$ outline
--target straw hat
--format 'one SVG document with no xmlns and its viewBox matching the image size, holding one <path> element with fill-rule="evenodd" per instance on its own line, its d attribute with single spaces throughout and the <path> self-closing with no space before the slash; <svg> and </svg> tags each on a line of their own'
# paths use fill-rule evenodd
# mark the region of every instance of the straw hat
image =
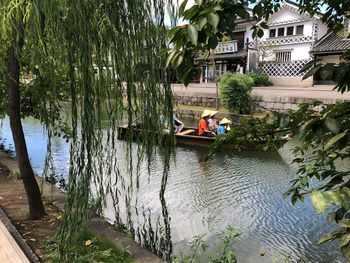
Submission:
<svg viewBox="0 0 350 263">
<path fill-rule="evenodd" d="M 202 119 L 203 118 L 210 116 L 211 112 L 211 111 L 206 109 L 206 111 L 205 109 L 201 115 Z"/>
<path fill-rule="evenodd" d="M 226 118 L 224 118 L 218 123 L 221 125 L 227 124 L 231 124 L 232 122 L 232 121 Z"/>
<path fill-rule="evenodd" d="M 217 111 L 211 111 L 210 116 L 211 117 L 212 117 L 219 112 Z"/>
</svg>

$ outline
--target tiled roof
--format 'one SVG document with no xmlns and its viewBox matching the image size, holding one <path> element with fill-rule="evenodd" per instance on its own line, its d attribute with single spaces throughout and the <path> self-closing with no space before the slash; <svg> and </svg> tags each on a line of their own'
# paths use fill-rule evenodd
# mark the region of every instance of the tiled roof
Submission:
<svg viewBox="0 0 350 263">
<path fill-rule="evenodd" d="M 334 53 L 342 53 L 345 51 L 350 51 L 350 39 L 345 39 L 343 33 L 333 34 L 335 33 L 329 33 L 319 40 L 309 53 L 315 54 Z"/>
<path fill-rule="evenodd" d="M 240 51 L 234 53 L 230 53 L 214 54 L 214 59 L 217 60 L 223 60 L 242 59 L 246 57 L 247 57 L 248 52 L 244 50 L 240 50 Z M 202 56 L 200 56 L 196 58 L 196 60 L 201 61 L 202 61 L 206 60 L 206 57 Z M 211 56 L 207 59 L 207 61 L 211 61 Z"/>
</svg>

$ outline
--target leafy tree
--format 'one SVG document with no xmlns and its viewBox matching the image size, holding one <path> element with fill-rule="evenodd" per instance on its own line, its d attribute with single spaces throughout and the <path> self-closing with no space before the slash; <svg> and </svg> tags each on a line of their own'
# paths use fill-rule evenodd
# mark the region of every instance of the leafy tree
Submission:
<svg viewBox="0 0 350 263">
<path fill-rule="evenodd" d="M 295 149 L 296 157 L 293 161 L 299 165 L 298 178 L 292 181 L 292 187 L 284 196 L 290 196 L 293 203 L 299 200 L 303 200 L 304 196 L 310 194 L 318 211 L 329 211 L 328 222 L 338 222 L 340 229 L 322 238 L 320 244 L 329 240 L 340 238 L 340 244 L 343 255 L 350 261 L 350 195 L 349 166 L 350 134 L 349 127 L 350 103 L 342 103 L 334 105 L 321 105 L 317 103 L 313 105 L 301 105 L 298 111 L 290 111 L 286 114 L 274 113 L 260 122 L 263 131 L 272 125 L 276 127 L 275 132 L 267 132 L 268 138 L 267 143 L 277 141 L 281 136 L 291 132 L 302 140 L 303 144 Z M 198 74 L 201 65 L 193 59 L 199 52 L 209 52 L 214 49 L 225 34 L 229 34 L 233 30 L 235 25 L 234 21 L 238 16 L 248 20 L 247 12 L 242 11 L 247 3 L 255 5 L 253 9 L 253 17 L 266 21 L 281 5 L 283 1 L 231 1 L 221 0 L 213 1 L 197 0 L 194 6 L 184 12 L 186 0 L 180 10 L 180 15 L 189 23 L 185 26 L 175 28 L 169 32 L 174 48 L 169 52 L 168 61 L 178 68 L 178 72 L 185 85 L 189 83 L 192 76 Z M 350 20 L 350 1 L 307 1 L 299 0 L 298 2 L 300 12 L 306 12 L 312 15 L 320 15 L 322 20 L 328 27 L 328 31 L 335 33 L 343 30 L 345 21 Z M 324 75 L 335 75 L 337 84 L 335 88 L 342 93 L 350 90 L 350 62 L 345 60 L 337 67 L 333 64 L 322 63 L 319 59 L 306 64 L 302 71 L 306 71 L 305 78 L 317 73 Z M 254 128 L 255 122 L 240 127 L 239 132 L 232 131 L 225 138 L 218 138 L 217 143 L 212 149 L 216 150 L 223 143 L 237 143 L 244 144 L 242 140 L 251 141 L 265 135 L 257 132 Z M 262 29 L 267 27 L 266 22 L 253 26 L 254 36 L 261 37 L 263 33 Z M 327 7 L 325 13 L 320 13 L 322 5 Z M 310 182 L 316 179 L 320 181 L 315 185 Z M 344 59 L 349 58 L 350 52 L 346 52 Z M 182 55 L 193 56 L 182 60 Z M 232 16 L 232 20 L 227 20 L 228 16 Z M 314 107 L 322 109 L 316 112 Z M 211 17 L 215 17 L 214 24 Z M 341 164 L 346 165 L 343 170 Z"/>
</svg>

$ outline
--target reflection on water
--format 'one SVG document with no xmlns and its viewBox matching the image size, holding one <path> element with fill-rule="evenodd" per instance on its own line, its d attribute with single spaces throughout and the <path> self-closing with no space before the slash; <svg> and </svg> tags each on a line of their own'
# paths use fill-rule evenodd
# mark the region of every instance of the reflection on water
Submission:
<svg viewBox="0 0 350 263">
<path fill-rule="evenodd" d="M 320 237 L 337 226 L 326 224 L 325 215 L 316 215 L 309 199 L 292 207 L 289 201 L 283 199 L 282 194 L 289 188 L 289 181 L 295 174 L 294 168 L 286 164 L 283 159 L 289 159 L 288 145 L 279 153 L 258 153 L 254 152 L 242 153 L 225 152 L 218 154 L 212 159 L 205 163 L 201 162 L 201 158 L 205 155 L 205 149 L 177 148 L 176 162 L 171 164 L 165 198 L 170 218 L 171 236 L 175 254 L 191 240 L 193 236 L 208 233 L 207 240 L 215 244 L 214 232 L 221 231 L 228 225 L 234 226 L 241 234 L 236 243 L 236 254 L 239 262 L 282 262 L 282 258 L 289 257 L 290 262 L 346 262 L 341 256 L 336 242 L 319 246 L 315 245 Z M 159 198 L 159 191 L 163 172 L 160 157 L 154 159 L 152 166 L 151 177 L 148 179 L 146 165 L 142 169 L 137 204 L 134 199 L 133 217 L 137 219 L 136 227 L 142 228 L 148 225 L 145 220 L 150 214 L 150 219 L 153 223 L 157 222 L 163 213 Z M 29 150 L 33 166 L 37 173 L 42 173 L 46 148 L 46 138 L 43 134 L 43 130 L 39 123 L 30 119 L 25 119 L 24 126 Z M 68 167 L 68 146 L 63 140 L 53 139 L 53 158 L 59 173 L 67 173 Z M 6 139 L 5 143 L 7 147 L 12 147 L 12 140 L 7 119 L 3 125 L 1 137 Z M 114 221 L 113 203 L 110 199 L 105 216 Z M 258 254 L 263 249 L 266 253 L 263 258 Z M 120 166 L 121 174 L 125 173 L 125 169 Z M 124 154 L 121 150 L 119 158 L 123 158 Z M 118 142 L 122 150 L 123 142 Z M 159 223 L 160 227 L 165 224 Z"/>
</svg>

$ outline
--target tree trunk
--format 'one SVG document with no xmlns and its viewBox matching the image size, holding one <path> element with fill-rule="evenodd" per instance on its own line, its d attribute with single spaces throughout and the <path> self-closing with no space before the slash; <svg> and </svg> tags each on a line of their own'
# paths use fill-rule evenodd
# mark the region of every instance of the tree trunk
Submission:
<svg viewBox="0 0 350 263">
<path fill-rule="evenodd" d="M 29 218 L 34 220 L 42 218 L 44 214 L 44 207 L 42 202 L 40 190 L 37 181 L 36 181 L 32 167 L 30 163 L 24 135 L 21 121 L 20 106 L 20 92 L 19 88 L 20 68 L 19 55 L 23 45 L 23 40 L 24 26 L 22 21 L 20 19 L 18 28 L 12 28 L 15 32 L 12 44 L 8 51 L 8 85 L 9 112 L 8 112 L 12 134 L 15 146 L 19 169 L 27 195 L 29 207 Z"/>
</svg>

